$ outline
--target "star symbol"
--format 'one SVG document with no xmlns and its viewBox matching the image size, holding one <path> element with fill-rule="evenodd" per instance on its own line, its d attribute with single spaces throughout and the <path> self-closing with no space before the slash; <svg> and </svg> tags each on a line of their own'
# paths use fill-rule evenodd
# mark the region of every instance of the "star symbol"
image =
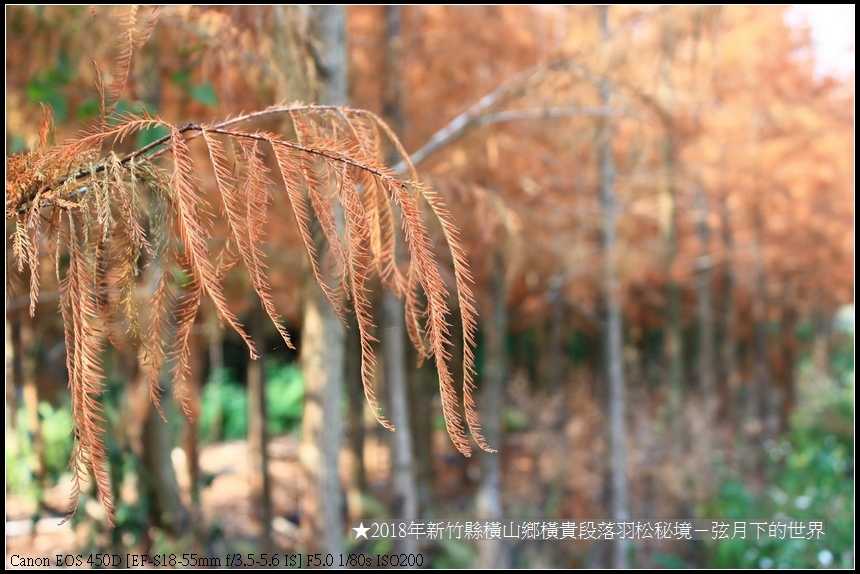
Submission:
<svg viewBox="0 0 860 574">
<path fill-rule="evenodd" d="M 367 535 L 366 532 L 371 529 L 363 526 L 363 522 L 361 522 L 359 526 L 360 527 L 353 527 L 353 531 L 354 529 L 356 531 L 355 538 L 356 539 L 360 537 L 367 539 Z"/>
</svg>

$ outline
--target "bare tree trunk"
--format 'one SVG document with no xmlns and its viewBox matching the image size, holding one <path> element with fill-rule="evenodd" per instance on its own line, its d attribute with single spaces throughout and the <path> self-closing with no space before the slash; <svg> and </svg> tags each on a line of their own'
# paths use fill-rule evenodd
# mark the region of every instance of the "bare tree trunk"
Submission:
<svg viewBox="0 0 860 574">
<path fill-rule="evenodd" d="M 306 34 L 312 10 L 309 5 L 272 5 L 267 13 L 269 7 L 257 7 L 260 18 L 266 18 L 271 14 L 273 34 L 274 59 L 280 72 L 281 85 L 278 90 L 279 97 L 286 101 L 305 100 L 314 98 L 313 90 L 314 78 L 308 58 Z M 248 7 L 240 6 L 244 10 Z"/>
<path fill-rule="evenodd" d="M 832 343 L 833 339 L 832 332 L 833 323 L 827 309 L 824 297 L 824 287 L 819 286 L 817 290 L 816 304 L 813 308 L 812 320 L 814 333 L 813 338 L 811 359 L 813 372 L 813 383 L 817 390 L 824 391 L 829 389 L 829 384 L 833 379 L 830 362 L 832 354 Z"/>
<path fill-rule="evenodd" d="M 435 371 L 426 363 L 420 368 L 412 369 L 410 379 L 413 399 L 410 405 L 411 417 L 413 424 L 413 440 L 416 483 L 418 499 L 419 516 L 424 516 L 432 498 L 433 476 L 433 409 L 426 407 L 433 404 L 433 398 L 438 389 L 437 377 Z M 409 346 L 409 358 L 410 364 L 415 365 L 417 361 L 417 353 Z"/>
<path fill-rule="evenodd" d="M 340 396 L 343 385 L 344 351 L 345 332 L 333 310 L 313 278 L 308 278 L 302 333 L 301 362 L 305 378 L 305 400 L 302 424 L 302 442 L 300 457 L 305 479 L 304 483 L 305 493 L 301 520 L 305 547 L 309 552 L 318 551 L 334 554 L 342 552 L 342 529 L 341 512 L 343 501 L 339 476 L 339 454 L 342 441 L 342 429 Z"/>
<path fill-rule="evenodd" d="M 481 395 L 484 412 L 484 435 L 488 443 L 501 451 L 503 447 L 502 436 L 502 402 L 507 374 L 505 343 L 508 322 L 507 307 L 507 293 L 503 253 L 497 248 L 493 257 L 490 287 L 492 309 L 484 330 L 486 346 L 485 378 L 481 385 Z M 477 499 L 477 514 L 482 521 L 499 521 L 503 518 L 501 454 L 480 452 L 481 477 Z M 478 567 L 489 569 L 511 568 L 510 554 L 504 539 L 483 540 L 479 547 Z"/>
<path fill-rule="evenodd" d="M 756 292 L 753 304 L 753 319 L 755 323 L 754 332 L 755 362 L 754 414 L 758 419 L 764 433 L 768 427 L 769 409 L 767 389 L 769 385 L 770 375 L 767 350 L 768 343 L 765 292 L 765 282 L 763 270 L 757 268 Z"/>
<path fill-rule="evenodd" d="M 389 394 L 391 421 L 397 431 L 390 436 L 393 490 L 392 517 L 406 521 L 416 520 L 418 516 L 417 486 L 414 471 L 413 452 L 407 390 L 405 311 L 402 303 L 392 292 L 386 291 L 382 293 L 382 328 L 380 332 L 386 387 Z M 385 7 L 386 33 L 383 67 L 383 104 L 384 116 L 396 132 L 403 134 L 402 93 L 402 7 L 392 5 Z M 417 538 L 408 537 L 395 539 L 395 551 L 413 554 L 418 551 Z M 402 250 L 402 245 L 397 245 L 398 255 Z M 390 163 L 395 163 L 396 157 L 392 157 Z"/>
<path fill-rule="evenodd" d="M 664 329 L 664 339 L 666 363 L 669 379 L 669 425 L 670 429 L 673 461 L 676 467 L 681 464 L 683 449 L 683 348 L 680 300 L 680 287 L 673 275 L 673 267 L 678 252 L 677 223 L 677 191 L 675 182 L 677 158 L 677 153 L 671 124 L 665 123 L 662 143 L 663 179 L 659 196 L 659 223 L 665 251 L 663 271 L 666 282 L 668 307 Z M 672 109 L 675 95 L 671 80 L 671 70 L 675 39 L 670 24 L 664 24 L 662 43 L 663 58 L 661 64 L 661 99 L 666 109 Z"/>
<path fill-rule="evenodd" d="M 46 472 L 44 445 L 38 407 L 40 396 L 38 385 L 36 379 L 36 368 L 38 348 L 33 332 L 34 320 L 25 311 L 19 311 L 18 320 L 11 327 L 12 346 L 19 361 L 18 368 L 26 415 L 26 430 L 31 438 L 34 457 L 32 464 L 33 474 L 39 484 L 45 486 Z"/>
<path fill-rule="evenodd" d="M 665 328 L 665 352 L 669 381 L 669 424 L 671 436 L 671 447 L 673 460 L 677 468 L 682 461 L 684 447 L 683 414 L 684 394 L 683 375 L 682 338 L 680 302 L 680 286 L 669 277 L 667 288 L 668 309 Z"/>
<path fill-rule="evenodd" d="M 204 331 L 205 317 L 199 312 L 189 338 L 189 356 L 188 397 L 189 417 L 184 417 L 185 431 L 183 441 L 187 464 L 189 485 L 191 500 L 196 504 L 200 503 L 199 458 L 199 435 L 202 392 L 205 381 L 205 370 L 203 360 L 205 356 L 204 346 L 205 336 Z M 208 313 L 212 316 L 216 313 Z"/>
<path fill-rule="evenodd" d="M 710 231 L 707 220 L 708 204 L 705 189 L 700 185 L 696 185 L 696 200 L 698 216 L 697 229 L 701 246 L 701 254 L 698 261 L 698 292 L 697 309 L 699 328 L 699 384 L 704 410 L 703 414 L 705 431 L 699 439 L 702 443 L 702 450 L 707 458 L 709 469 L 714 457 L 712 436 L 714 429 L 716 411 L 715 358 L 711 281 L 710 246 Z M 710 491 L 712 473 L 706 472 L 704 479 L 706 489 Z"/>
<path fill-rule="evenodd" d="M 605 341 L 607 372 L 609 383 L 608 418 L 609 436 L 611 519 L 617 521 L 629 520 L 627 469 L 626 452 L 625 390 L 620 293 L 620 288 L 615 261 L 617 213 L 617 203 L 614 190 L 616 171 L 613 155 L 611 119 L 607 118 L 601 122 L 598 147 L 600 171 L 600 193 L 603 212 L 603 239 L 605 263 L 604 294 L 606 305 L 607 322 L 605 332 Z M 616 539 L 613 545 L 612 566 L 616 568 L 629 568 L 629 539 Z M 607 6 L 598 6 L 602 36 L 604 40 L 610 35 Z M 611 101 L 611 89 L 608 82 L 602 82 L 600 88 L 601 105 L 608 107 Z"/>
<path fill-rule="evenodd" d="M 341 396 L 343 389 L 345 350 L 345 335 L 344 328 L 313 278 L 309 276 L 306 286 L 302 338 L 301 360 L 306 386 L 302 431 L 301 462 L 304 474 L 305 502 L 302 518 L 302 530 L 306 550 L 338 554 L 343 551 L 342 524 L 343 495 L 339 475 L 339 456 L 342 444 L 342 413 Z M 347 97 L 346 10 L 344 6 L 317 6 L 312 13 L 321 46 L 318 65 L 322 75 L 322 88 L 319 100 L 322 104 L 345 105 Z M 318 253 L 324 253 L 322 246 L 318 245 Z"/>
<path fill-rule="evenodd" d="M 17 432 L 17 390 L 20 386 L 21 381 L 17 372 L 16 363 L 20 363 L 20 359 L 16 359 L 16 355 L 20 355 L 20 345 L 14 345 L 14 340 L 13 331 L 15 328 L 10 320 L 10 311 L 7 309 L 5 316 L 5 345 L 6 403 L 6 418 L 7 432 Z"/>
<path fill-rule="evenodd" d="M 725 253 L 723 288 L 723 300 L 722 337 L 720 354 L 723 393 L 720 408 L 720 418 L 727 418 L 732 421 L 731 428 L 735 427 L 735 411 L 734 398 L 739 382 L 737 352 L 734 332 L 737 320 L 734 295 L 735 280 L 732 255 L 733 251 L 733 241 L 728 210 L 728 201 L 725 193 L 721 193 L 720 209 L 723 249 Z M 733 441 L 729 440 L 728 445 Z"/>
<path fill-rule="evenodd" d="M 210 364 L 210 373 L 218 371 L 224 368 L 224 344 L 223 331 L 219 324 L 218 318 L 216 313 L 209 313 L 205 326 L 208 346 L 208 352 Z"/>
<path fill-rule="evenodd" d="M 405 332 L 383 330 L 381 339 L 387 390 L 389 394 L 391 422 L 397 430 L 390 437 L 392 463 L 393 501 L 392 507 L 393 517 L 407 522 L 418 518 L 418 504 L 413 459 L 413 450 L 406 384 L 406 365 Z M 404 325 L 404 311 L 402 303 L 391 292 L 384 292 L 382 299 L 383 312 L 382 324 L 387 326 L 395 324 Z M 396 552 L 414 553 L 418 551 L 417 539 L 410 537 L 397 539 L 395 546 Z"/>
<path fill-rule="evenodd" d="M 769 419 L 769 404 L 768 389 L 770 382 L 770 370 L 768 362 L 767 305 L 767 282 L 765 270 L 761 207 L 758 207 L 754 223 L 756 236 L 756 252 L 754 266 L 754 274 L 755 288 L 752 304 L 752 312 L 754 324 L 755 378 L 755 387 L 753 391 L 753 416 L 757 417 L 762 434 L 760 438 L 764 438 L 767 434 Z"/>
<path fill-rule="evenodd" d="M 551 311 L 549 330 L 549 348 L 548 352 L 549 360 L 549 391 L 555 405 L 561 405 L 561 380 L 564 367 L 564 349 L 563 314 L 564 310 L 562 289 L 563 279 L 561 275 L 555 275 L 549 280 L 549 291 Z M 559 417 L 564 413 L 559 411 L 555 415 Z"/>
<path fill-rule="evenodd" d="M 268 444 L 266 399 L 265 392 L 265 367 L 266 349 L 263 326 L 267 319 L 258 296 L 254 294 L 251 314 L 249 321 L 249 330 L 259 356 L 256 360 L 249 361 L 247 372 L 248 408 L 248 439 L 250 474 L 250 497 L 252 506 L 256 511 L 256 518 L 260 524 L 260 548 L 263 553 L 274 550 L 272 540 L 272 524 L 271 491 L 267 448 Z"/>
<path fill-rule="evenodd" d="M 136 433 L 140 432 L 144 479 L 153 501 L 149 516 L 154 523 L 166 529 L 175 539 L 183 535 L 191 528 L 191 517 L 188 510 L 183 504 L 171 455 L 174 444 L 170 426 L 161 417 L 153 404 L 143 410 L 140 397 L 132 408 L 137 425 L 128 432 L 133 441 L 139 440 Z M 156 26 L 151 39 L 141 53 L 143 61 L 141 66 L 143 98 L 157 109 L 162 105 L 161 49 L 158 37 L 160 30 Z M 165 414 L 168 418 L 176 415 L 169 398 L 172 384 L 165 379 L 166 367 L 160 377 L 164 391 L 162 401 Z M 138 368 L 135 376 L 136 382 L 134 391 L 139 398 L 148 386 L 143 369 Z M 158 276 L 163 270 L 158 270 L 148 280 L 150 294 L 155 292 Z M 189 399 L 196 401 L 198 393 L 189 388 Z M 190 353 L 193 358 L 200 350 Z M 194 381 L 193 372 L 188 381 Z"/>
<path fill-rule="evenodd" d="M 154 405 L 150 404 L 142 432 L 143 460 L 146 471 L 144 478 L 152 500 L 150 513 L 153 523 L 167 530 L 174 539 L 179 538 L 189 531 L 191 524 L 191 518 L 180 497 L 178 484 L 171 456 L 174 445 L 169 426 L 161 417 Z M 165 405 L 165 413 L 169 417 L 174 414 L 173 409 Z M 167 391 L 164 396 L 170 396 Z"/>
<path fill-rule="evenodd" d="M 797 341 L 795 330 L 798 318 L 797 310 L 791 302 L 796 300 L 789 283 L 785 284 L 783 297 L 784 305 L 781 319 L 780 372 L 779 381 L 782 387 L 779 423 L 779 431 L 784 432 L 788 430 L 789 418 L 795 407 L 795 365 Z"/>
<path fill-rule="evenodd" d="M 363 513 L 362 494 L 367 491 L 367 479 L 364 455 L 365 429 L 363 418 L 364 407 L 366 402 L 362 386 L 358 380 L 351 381 L 347 378 L 347 395 L 349 400 L 347 419 L 347 432 L 350 456 L 351 478 L 347 495 L 348 514 L 352 520 L 361 518 Z M 361 345 L 358 330 L 357 321 L 354 316 L 349 316 L 349 329 L 346 334 L 346 345 L 345 360 L 347 373 L 359 373 L 361 368 Z"/>
<path fill-rule="evenodd" d="M 224 343 L 223 332 L 218 318 L 217 313 L 209 313 L 205 324 L 206 336 L 208 344 L 209 367 L 209 376 L 211 380 L 220 382 L 224 374 Z M 218 408 L 211 421 L 209 431 L 209 437 L 212 438 L 221 436 L 223 424 L 222 415 Z"/>
</svg>

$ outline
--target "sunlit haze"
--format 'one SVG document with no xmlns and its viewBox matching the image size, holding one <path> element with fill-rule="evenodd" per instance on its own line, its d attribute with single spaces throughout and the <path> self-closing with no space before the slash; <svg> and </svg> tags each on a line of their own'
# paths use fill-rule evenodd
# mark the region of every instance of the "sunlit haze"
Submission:
<svg viewBox="0 0 860 574">
<path fill-rule="evenodd" d="M 819 71 L 825 73 L 836 73 L 840 75 L 847 75 L 854 71 L 855 63 L 854 49 L 855 31 L 855 5 L 810 5 L 795 5 L 789 13 L 788 22 L 792 25 L 802 25 L 806 23 L 811 26 L 813 38 L 816 44 L 815 53 L 816 60 Z"/>
</svg>

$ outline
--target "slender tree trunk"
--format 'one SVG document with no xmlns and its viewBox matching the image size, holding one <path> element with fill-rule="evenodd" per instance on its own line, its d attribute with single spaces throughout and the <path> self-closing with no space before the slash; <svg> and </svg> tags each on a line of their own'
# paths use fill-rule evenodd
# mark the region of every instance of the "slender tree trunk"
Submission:
<svg viewBox="0 0 860 574">
<path fill-rule="evenodd" d="M 121 410 L 109 418 L 106 428 L 110 466 L 112 494 L 115 501 L 121 500 L 125 477 L 131 472 L 136 478 L 139 474 L 125 463 L 130 460 L 139 465 L 138 453 L 134 453 L 131 448 L 132 437 L 135 433 L 140 434 L 139 429 L 134 429 L 136 420 L 132 417 L 127 417 Z M 137 356 L 131 345 L 121 350 L 111 346 L 105 347 L 103 368 L 105 372 L 110 374 L 105 380 L 107 396 L 113 397 L 114 404 L 127 404 L 135 399 L 134 381 L 138 370 Z M 125 528 L 112 528 L 110 532 L 110 553 L 120 554 L 123 558 L 118 566 L 122 568 L 128 568 L 128 556 L 124 554 L 128 548 L 128 544 L 122 538 L 127 538 Z M 147 396 L 144 403 L 147 407 L 152 403 Z"/>
<path fill-rule="evenodd" d="M 45 486 L 46 471 L 43 435 L 38 410 L 40 395 L 36 378 L 38 345 L 35 340 L 33 331 L 34 321 L 24 310 L 18 312 L 19 320 L 11 327 L 12 346 L 19 359 L 19 373 L 26 415 L 26 425 L 27 433 L 31 437 L 33 453 L 32 469 L 34 476 L 39 484 Z"/>
<path fill-rule="evenodd" d="M 558 405 L 561 400 L 561 380 L 564 368 L 564 349 L 563 314 L 564 310 L 562 290 L 563 278 L 559 275 L 555 275 L 550 280 L 549 289 L 551 312 L 549 330 L 549 390 L 554 404 Z M 559 411 L 557 415 L 562 415 Z"/>
<path fill-rule="evenodd" d="M 342 444 L 342 413 L 341 396 L 343 389 L 345 350 L 345 331 L 336 314 L 311 276 L 308 277 L 305 294 L 301 357 L 306 387 L 302 429 L 301 461 L 305 477 L 305 503 L 302 518 L 302 530 L 307 551 L 319 551 L 338 555 L 343 551 L 342 520 L 343 495 L 339 477 L 339 456 Z M 317 6 L 312 14 L 321 45 L 319 66 L 323 80 L 319 103 L 344 106 L 347 98 L 346 8 L 342 6 Z M 324 253 L 323 245 L 318 245 L 318 253 Z M 342 220 L 342 211 L 337 217 Z"/>
<path fill-rule="evenodd" d="M 362 494 L 367 491 L 367 479 L 364 455 L 365 431 L 363 416 L 366 401 L 362 386 L 358 380 L 347 378 L 347 393 L 349 402 L 347 420 L 347 432 L 350 456 L 351 478 L 347 498 L 348 514 L 352 520 L 362 518 L 363 511 Z M 349 316 L 350 327 L 346 334 L 346 345 L 345 360 L 347 373 L 359 373 L 361 368 L 361 345 L 358 330 L 357 321 L 354 316 Z"/>
<path fill-rule="evenodd" d="M 672 456 L 676 466 L 681 463 L 684 448 L 683 411 L 684 399 L 682 341 L 680 298 L 680 286 L 669 277 L 667 288 L 668 312 L 666 317 L 665 338 L 665 353 L 669 379 L 669 426 L 671 430 L 671 440 Z"/>
<path fill-rule="evenodd" d="M 271 15 L 273 29 L 274 60 L 280 72 L 280 85 L 278 89 L 279 97 L 287 101 L 313 99 L 314 76 L 311 72 L 308 60 L 307 44 L 305 36 L 312 10 L 309 5 L 273 5 L 269 7 L 258 7 L 258 12 L 262 18 Z M 241 10 L 246 10 L 247 6 L 241 6 Z"/>
<path fill-rule="evenodd" d="M 664 331 L 664 339 L 666 363 L 669 379 L 669 416 L 673 461 L 676 467 L 680 464 L 683 451 L 683 340 L 681 316 L 680 287 L 673 275 L 673 269 L 678 249 L 677 226 L 677 191 L 675 182 L 677 159 L 677 152 L 671 125 L 666 123 L 662 143 L 663 179 L 659 196 L 659 218 L 661 233 L 664 243 L 665 254 L 663 271 L 667 284 L 667 300 L 668 306 Z M 671 82 L 671 70 L 675 40 L 670 24 L 666 24 L 663 30 L 663 53 L 661 77 L 661 99 L 667 109 L 672 109 L 675 98 L 674 89 Z"/>
<path fill-rule="evenodd" d="M 265 393 L 265 367 L 266 349 L 263 326 L 267 319 L 258 296 L 254 293 L 249 328 L 250 334 L 259 355 L 258 359 L 250 361 L 247 370 L 248 410 L 248 438 L 250 474 L 250 497 L 252 506 L 256 511 L 256 518 L 260 524 L 260 550 L 265 553 L 273 550 L 271 526 L 272 522 L 271 493 L 267 447 L 268 443 L 266 398 Z"/>
<path fill-rule="evenodd" d="M 488 443 L 501 451 L 503 447 L 502 428 L 502 402 L 507 374 L 505 343 L 508 322 L 507 307 L 507 294 L 503 253 L 497 248 L 493 257 L 490 287 L 492 309 L 484 329 L 486 346 L 485 378 L 481 385 L 481 395 L 484 412 L 484 435 Z M 499 521 L 503 518 L 501 454 L 480 452 L 481 477 L 477 500 L 477 514 L 482 521 Z M 483 540 L 479 547 L 478 567 L 489 569 L 511 568 L 510 555 L 504 539 Z"/>
<path fill-rule="evenodd" d="M 609 383 L 608 416 L 610 471 L 611 519 L 617 521 L 629 520 L 627 468 L 625 439 L 626 435 L 625 406 L 625 384 L 623 366 L 623 352 L 620 286 L 615 263 L 617 213 L 617 204 L 614 188 L 616 170 L 613 155 L 611 118 L 602 120 L 599 135 L 598 150 L 600 170 L 600 193 L 603 212 L 603 241 L 605 262 L 604 291 L 607 321 L 605 331 L 606 366 Z M 612 566 L 616 568 L 629 568 L 629 539 L 616 539 L 613 545 Z M 605 42 L 610 33 L 607 6 L 598 6 L 601 31 Z M 601 104 L 606 107 L 610 106 L 612 93 L 608 82 L 602 82 L 600 88 Z"/>
<path fill-rule="evenodd" d="M 797 299 L 787 283 L 783 297 L 784 305 L 781 320 L 781 351 L 780 362 L 781 372 L 780 381 L 782 388 L 780 415 L 780 433 L 788 430 L 789 417 L 794 410 L 796 398 L 795 393 L 795 367 L 797 340 L 795 333 L 798 317 L 797 310 L 791 302 Z"/>
<path fill-rule="evenodd" d="M 130 434 L 132 438 L 139 432 L 142 445 L 142 457 L 147 486 L 152 497 L 151 520 L 177 538 L 185 534 L 191 528 L 191 517 L 180 496 L 177 478 L 171 457 L 172 450 L 175 445 L 170 425 L 165 422 L 151 403 L 143 414 L 143 422 L 139 429 L 131 429 Z M 141 52 L 141 78 L 142 98 L 158 109 L 162 106 L 161 47 L 159 40 L 160 29 L 156 27 L 150 40 Z M 160 376 L 163 390 L 162 405 L 168 419 L 177 416 L 170 399 L 172 385 L 164 375 L 170 370 L 166 367 Z M 165 270 L 157 270 L 149 279 L 149 294 L 154 293 L 160 275 Z M 143 369 L 138 368 L 136 376 L 139 381 L 137 391 L 147 386 Z M 197 394 L 191 388 L 189 394 L 192 401 L 196 400 Z M 194 381 L 193 372 L 190 381 Z M 198 353 L 192 352 L 192 357 Z"/>
<path fill-rule="evenodd" d="M 386 290 L 382 295 L 382 326 L 380 337 L 382 345 L 385 380 L 390 402 L 391 422 L 397 430 L 390 437 L 393 490 L 392 517 L 409 522 L 418 518 L 418 503 L 407 389 L 405 313 L 403 303 L 392 293 Z M 402 6 L 385 6 L 386 26 L 385 54 L 383 64 L 383 101 L 384 116 L 395 131 L 403 136 L 402 89 Z M 417 538 L 408 537 L 395 540 L 395 551 L 413 554 L 418 551 Z M 398 158 L 391 156 L 389 164 L 394 164 Z M 402 253 L 402 245 L 397 245 L 397 254 Z"/>
<path fill-rule="evenodd" d="M 732 421 L 731 427 L 736 428 L 736 417 L 734 400 L 739 384 L 737 349 L 735 338 L 735 330 L 737 319 L 734 295 L 735 280 L 733 262 L 733 242 L 728 209 L 728 201 L 725 193 L 722 193 L 720 203 L 720 211 L 723 249 L 725 253 L 723 284 L 723 298 L 722 337 L 720 353 L 722 376 L 722 398 L 720 408 L 720 418 L 726 418 Z"/>
<path fill-rule="evenodd" d="M 769 402 L 767 393 L 770 381 L 770 370 L 768 362 L 767 305 L 767 281 L 765 271 L 762 220 L 760 206 L 754 223 L 757 236 L 756 245 L 756 257 L 753 271 L 754 275 L 755 287 L 752 304 L 752 312 L 754 324 L 755 384 L 753 391 L 754 416 L 758 418 L 763 434 L 761 438 L 766 437 L 769 421 Z"/>
<path fill-rule="evenodd" d="M 714 430 L 717 398 L 716 393 L 714 358 L 715 354 L 712 303 L 710 249 L 710 231 L 707 220 L 708 204 L 705 189 L 700 185 L 696 186 L 696 198 L 698 217 L 697 228 L 701 249 L 697 267 L 698 291 L 697 309 L 699 328 L 699 355 L 698 360 L 699 384 L 704 410 L 703 414 L 705 431 L 699 438 L 702 442 L 702 448 L 707 458 L 707 466 L 704 468 L 709 469 L 714 456 L 712 434 Z M 712 473 L 706 472 L 704 479 L 707 490 L 710 491 Z"/>
<path fill-rule="evenodd" d="M 393 491 L 392 517 L 407 522 L 418 519 L 418 506 L 417 491 L 413 460 L 413 449 L 406 383 L 406 363 L 405 334 L 398 331 L 383 330 L 382 341 L 384 369 L 390 404 L 391 422 L 397 430 L 390 435 Z M 384 292 L 382 299 L 382 325 L 404 324 L 404 311 L 402 302 L 389 292 Z M 418 551 L 417 539 L 410 537 L 396 540 L 395 547 L 397 552 L 414 553 Z"/>
<path fill-rule="evenodd" d="M 812 347 L 812 356 L 813 380 L 814 388 L 822 392 L 829 390 L 830 383 L 833 379 L 831 371 L 830 360 L 832 353 L 832 324 L 824 302 L 823 286 L 817 289 L 817 303 L 814 308 L 812 317 L 814 333 Z"/>
<path fill-rule="evenodd" d="M 549 388 L 552 417 L 551 427 L 554 432 L 562 434 L 565 424 L 569 416 L 567 394 L 570 390 L 570 384 L 565 385 L 562 378 L 568 366 L 563 316 L 565 311 L 562 276 L 556 274 L 550 281 L 551 312 L 549 334 Z M 564 477 L 559 480 L 554 480 L 551 487 L 556 496 L 563 488 Z M 563 468 L 572 468 L 573 462 L 572 452 Z"/>
<path fill-rule="evenodd" d="M 342 551 L 342 528 L 341 513 L 343 497 L 339 477 L 339 454 L 342 441 L 342 430 L 340 397 L 343 385 L 344 351 L 345 332 L 337 317 L 318 286 L 311 277 L 307 283 L 302 336 L 301 361 L 305 379 L 305 400 L 302 424 L 302 443 L 300 457 L 305 479 L 304 484 L 305 492 L 302 513 L 302 529 L 305 547 L 309 552 L 318 551 L 335 554 Z"/>
<path fill-rule="evenodd" d="M 418 360 L 418 354 L 411 344 L 407 346 L 407 355 L 410 367 L 408 374 L 410 385 L 410 411 L 414 431 L 412 437 L 415 471 L 415 480 L 418 497 L 419 516 L 426 516 L 433 500 L 434 478 L 434 459 L 433 438 L 436 433 L 433 424 L 434 419 L 438 414 L 438 410 L 435 406 L 434 398 L 439 391 L 439 381 L 436 372 L 427 361 L 420 367 L 416 367 Z M 401 35 L 401 50 L 413 53 L 420 42 L 420 34 L 409 34 L 410 44 L 406 46 L 406 36 Z M 417 166 L 423 160 L 412 153 L 412 162 Z M 404 162 L 398 162 L 398 167 L 405 168 Z M 407 138 L 401 138 L 405 145 L 409 145 Z M 407 118 L 403 117 L 404 125 Z M 409 15 L 415 14 L 414 10 Z"/>
<path fill-rule="evenodd" d="M 209 313 L 205 325 L 206 334 L 208 346 L 209 364 L 209 368 L 210 374 L 219 371 L 224 368 L 224 344 L 223 331 L 219 323 L 217 313 Z"/>
<path fill-rule="evenodd" d="M 765 280 L 763 270 L 757 268 L 756 292 L 753 304 L 753 319 L 755 323 L 754 334 L 755 358 L 755 386 L 754 393 L 755 411 L 754 415 L 758 418 L 765 433 L 768 425 L 769 409 L 767 390 L 770 378 L 770 370 L 768 362 L 768 344 L 765 290 Z"/>
<path fill-rule="evenodd" d="M 413 441 L 415 457 L 415 470 L 418 499 L 419 516 L 425 516 L 425 510 L 430 506 L 432 496 L 433 478 L 433 409 L 426 407 L 433 404 L 433 398 L 438 389 L 437 377 L 435 371 L 426 362 L 422 367 L 410 370 L 410 379 L 413 399 L 410 406 L 411 416 L 413 423 Z M 409 346 L 409 360 L 411 365 L 415 365 L 417 361 L 417 353 Z"/>
<path fill-rule="evenodd" d="M 146 470 L 145 479 L 152 501 L 150 513 L 153 523 L 165 529 L 175 539 L 181 537 L 189 531 L 191 526 L 191 518 L 180 497 L 178 484 L 172 461 L 171 455 L 174 445 L 169 424 L 163 420 L 154 405 L 150 404 L 142 432 L 143 460 Z M 164 404 L 165 413 L 169 417 L 175 416 L 175 412 L 168 404 Z M 169 384 L 163 379 L 164 396 L 170 397 Z"/>
<path fill-rule="evenodd" d="M 191 499 L 195 504 L 199 504 L 200 500 L 199 477 L 199 435 L 202 391 L 205 381 L 204 348 L 205 336 L 204 332 L 206 321 L 203 315 L 199 313 L 189 338 L 189 358 L 188 395 L 189 417 L 184 417 L 185 433 L 183 439 L 184 450 L 186 458 Z"/>
<path fill-rule="evenodd" d="M 16 355 L 20 355 L 20 346 L 13 343 L 14 339 L 13 332 L 15 328 L 10 320 L 10 312 L 7 308 L 5 315 L 5 345 L 6 403 L 6 428 L 7 432 L 17 432 L 17 389 L 20 388 L 20 378 L 17 373 L 16 363 L 20 363 L 20 359 L 16 359 Z"/>
<path fill-rule="evenodd" d="M 220 383 L 225 374 L 223 332 L 218 318 L 217 313 L 208 313 L 205 326 L 208 344 L 209 366 L 209 376 L 211 381 Z M 209 429 L 209 437 L 204 438 L 214 439 L 221 436 L 223 423 L 222 416 L 219 408 L 213 415 Z"/>
</svg>

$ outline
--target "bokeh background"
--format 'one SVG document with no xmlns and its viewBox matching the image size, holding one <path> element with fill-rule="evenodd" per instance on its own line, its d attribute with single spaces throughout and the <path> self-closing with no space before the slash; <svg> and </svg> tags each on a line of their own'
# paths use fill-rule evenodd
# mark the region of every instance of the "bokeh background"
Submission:
<svg viewBox="0 0 860 574">
<path fill-rule="evenodd" d="M 473 274 L 479 316 L 477 398 L 484 429 L 497 454 L 459 455 L 445 432 L 435 370 L 420 366 L 377 287 L 373 302 L 379 343 L 378 393 L 387 412 L 408 424 L 407 441 L 381 428 L 370 414 L 361 389 L 354 328 L 345 335 L 341 399 L 335 408 L 344 430 L 324 442 L 302 425 L 312 401 L 298 356 L 266 325 L 266 360 L 251 364 L 239 336 L 222 330 L 210 307 L 203 306 L 193 334 L 194 421 L 168 403 L 164 422 L 141 391 L 135 349 L 106 356 L 105 428 L 117 503 L 117 525 L 109 529 L 99 503 L 86 496 L 74 518 L 62 525 L 70 493 L 71 418 L 57 288 L 44 283 L 34 319 L 28 315 L 27 279 L 10 267 L 7 241 L 6 337 L 6 557 L 104 553 L 194 553 L 207 566 L 231 553 L 348 552 L 356 553 L 421 552 L 430 567 L 854 567 L 854 45 L 841 65 L 821 61 L 809 25 L 788 7 L 395 6 L 339 8 L 340 35 L 321 23 L 324 9 L 290 6 L 244 7 L 163 7 L 150 39 L 136 50 L 119 110 L 154 112 L 175 124 L 224 118 L 285 101 L 323 101 L 337 73 L 347 82 L 342 103 L 384 116 L 454 216 Z M 25 152 L 38 138 L 41 102 L 52 105 L 58 140 L 74 136 L 98 111 L 95 66 L 107 76 L 120 51 L 117 25 L 130 8 L 6 6 L 6 154 Z M 825 522 L 824 540 L 636 541 L 628 545 L 583 540 L 478 542 L 465 540 L 353 541 L 348 527 L 355 519 L 435 520 L 787 519 Z M 270 276 L 278 305 L 301 352 L 306 258 L 287 204 L 272 207 L 287 223 L 267 229 Z M 229 302 L 245 324 L 261 321 L 247 282 L 236 281 Z M 338 478 L 332 488 L 313 480 L 301 451 L 334 448 L 324 471 Z M 324 67 L 320 54 L 340 41 L 347 57 L 337 69 Z M 439 229 L 434 230 L 446 280 L 454 281 Z M 248 380 L 265 380 L 264 400 L 248 399 Z M 319 516 L 319 498 L 336 501 L 336 512 Z M 153 15 L 142 7 L 136 26 L 141 31 Z M 160 135 L 142 131 L 130 150 Z"/>
</svg>

